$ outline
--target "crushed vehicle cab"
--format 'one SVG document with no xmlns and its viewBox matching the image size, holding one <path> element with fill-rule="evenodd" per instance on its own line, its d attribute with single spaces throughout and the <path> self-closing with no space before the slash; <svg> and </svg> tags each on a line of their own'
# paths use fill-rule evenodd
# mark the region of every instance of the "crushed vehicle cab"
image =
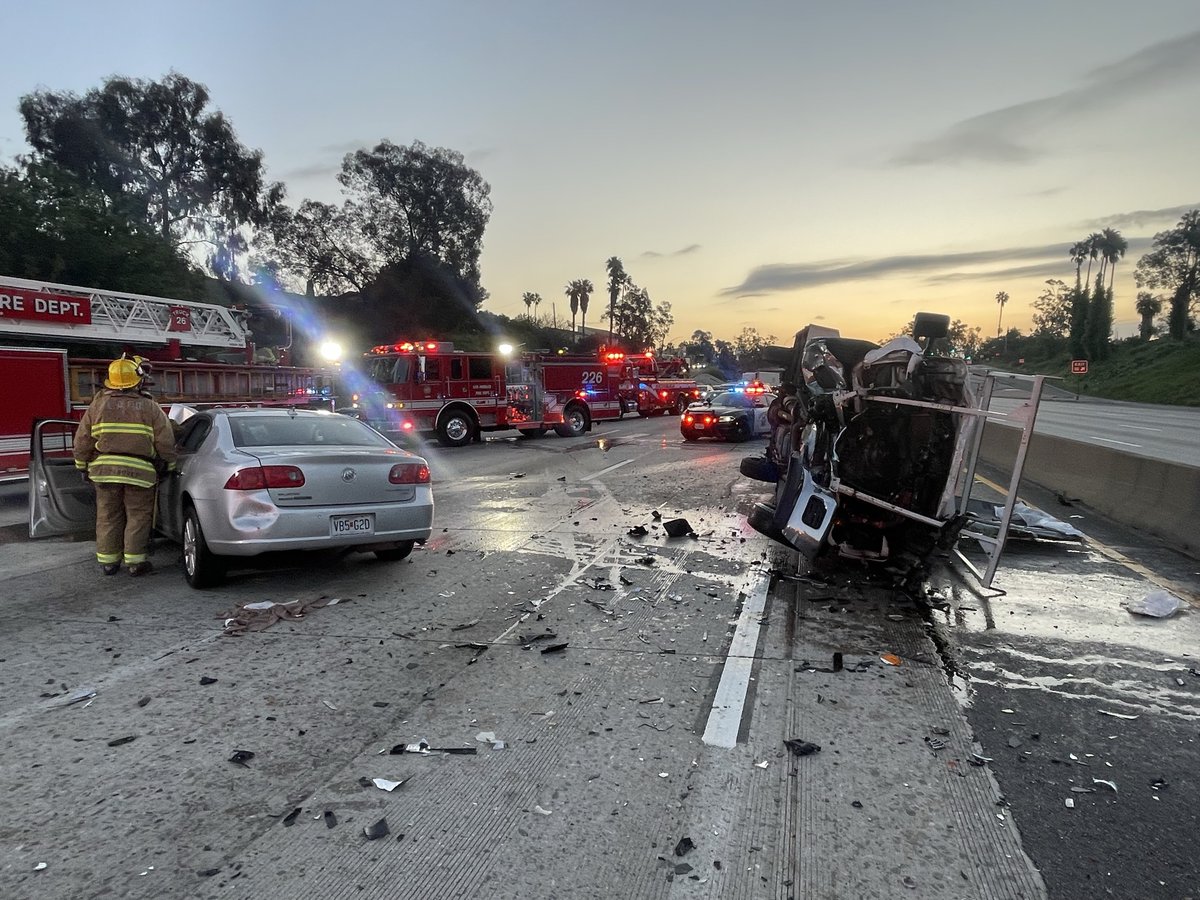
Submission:
<svg viewBox="0 0 1200 900">
<path fill-rule="evenodd" d="M 755 506 L 749 521 L 759 531 L 794 548 L 811 560 L 828 553 L 862 560 L 919 563 L 938 546 L 952 546 L 965 519 L 956 510 L 956 484 L 976 419 L 955 412 L 973 408 L 965 360 L 934 354 L 935 344 L 947 334 L 950 317 L 921 313 L 916 316 L 913 337 L 899 337 L 881 346 L 868 341 L 844 338 L 832 329 L 811 325 L 797 333 L 792 349 L 774 348 L 785 368 L 780 394 L 768 411 L 772 434 L 765 456 L 743 459 L 741 470 L 745 476 L 775 484 L 773 499 Z"/>
</svg>

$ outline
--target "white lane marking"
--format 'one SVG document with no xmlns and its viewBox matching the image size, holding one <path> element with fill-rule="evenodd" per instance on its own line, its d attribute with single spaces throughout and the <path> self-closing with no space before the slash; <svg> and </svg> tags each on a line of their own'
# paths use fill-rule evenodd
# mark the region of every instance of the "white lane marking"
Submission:
<svg viewBox="0 0 1200 900">
<path fill-rule="evenodd" d="M 1095 440 L 1129 447 L 1140 448 L 1143 445 L 1115 440 L 1093 435 L 1089 435 L 1088 437 Z"/>
<path fill-rule="evenodd" d="M 1163 429 L 1150 427 L 1125 424 L 1118 424 L 1117 427 L 1127 429 L 1151 432 L 1161 432 Z"/>
<path fill-rule="evenodd" d="M 745 592 L 745 598 L 714 699 L 703 737 L 703 742 L 716 747 L 733 748 L 736 743 L 761 626 L 761 621 L 770 582 L 770 572 L 760 572 Z"/>
<path fill-rule="evenodd" d="M 606 468 L 583 478 L 579 480 L 583 482 L 592 480 L 604 475 L 629 464 L 635 461 L 635 459 L 628 459 Z"/>
</svg>

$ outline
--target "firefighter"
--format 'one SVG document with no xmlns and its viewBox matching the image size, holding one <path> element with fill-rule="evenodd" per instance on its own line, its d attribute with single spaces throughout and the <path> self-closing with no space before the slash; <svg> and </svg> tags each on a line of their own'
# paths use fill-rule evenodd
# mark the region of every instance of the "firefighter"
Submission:
<svg viewBox="0 0 1200 900">
<path fill-rule="evenodd" d="M 105 575 L 117 575 L 123 561 L 132 576 L 141 576 L 152 570 L 147 553 L 155 509 L 157 477 L 174 468 L 176 455 L 172 426 L 158 404 L 141 389 L 147 370 L 137 359 L 122 357 L 109 364 L 107 379 L 83 416 L 74 441 L 75 466 L 95 485 L 97 559 Z"/>
</svg>

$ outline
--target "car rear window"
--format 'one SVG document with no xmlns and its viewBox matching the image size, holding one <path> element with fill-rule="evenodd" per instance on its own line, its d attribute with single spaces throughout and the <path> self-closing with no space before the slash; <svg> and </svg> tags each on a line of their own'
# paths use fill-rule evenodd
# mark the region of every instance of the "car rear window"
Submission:
<svg viewBox="0 0 1200 900">
<path fill-rule="evenodd" d="M 357 420 L 347 417 L 346 416 L 231 416 L 229 421 L 234 444 L 238 447 L 284 446 L 391 446 L 386 439 Z"/>
</svg>

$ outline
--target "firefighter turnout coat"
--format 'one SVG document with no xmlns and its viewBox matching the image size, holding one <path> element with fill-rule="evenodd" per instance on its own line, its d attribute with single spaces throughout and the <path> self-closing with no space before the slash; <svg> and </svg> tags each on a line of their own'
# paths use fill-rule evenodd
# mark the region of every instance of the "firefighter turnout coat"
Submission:
<svg viewBox="0 0 1200 900">
<path fill-rule="evenodd" d="M 121 484 L 150 489 L 156 485 L 159 468 L 156 459 L 169 470 L 174 468 L 176 456 L 174 433 L 170 422 L 157 403 L 151 398 L 135 390 L 105 390 L 97 395 L 83 416 L 75 436 L 73 450 L 76 468 L 86 471 L 89 479 L 96 484 Z"/>
</svg>

